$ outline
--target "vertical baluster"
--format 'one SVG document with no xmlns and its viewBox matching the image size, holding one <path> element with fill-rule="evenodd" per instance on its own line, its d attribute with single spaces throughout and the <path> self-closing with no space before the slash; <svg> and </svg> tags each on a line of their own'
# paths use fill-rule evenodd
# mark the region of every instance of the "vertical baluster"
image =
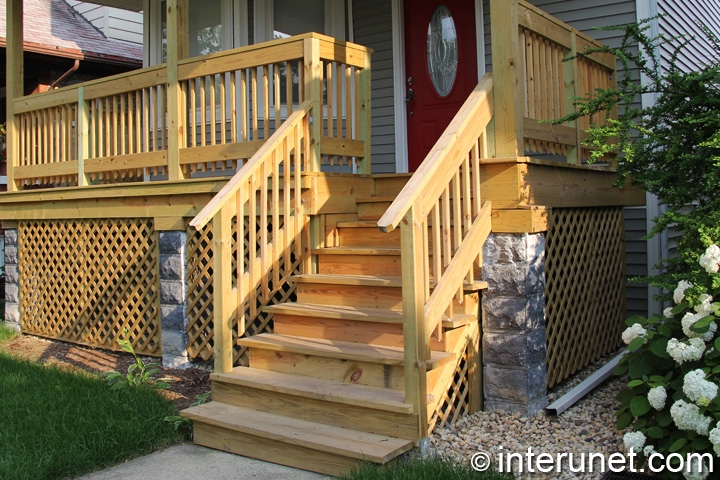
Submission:
<svg viewBox="0 0 720 480">
<path fill-rule="evenodd" d="M 248 105 L 247 78 L 245 70 L 240 71 L 240 105 L 238 114 L 241 116 L 241 141 L 249 141 L 248 130 L 248 116 L 249 112 Z"/>
<path fill-rule="evenodd" d="M 210 140 L 209 144 L 213 145 L 217 144 L 216 134 L 217 126 L 217 116 L 216 111 L 217 107 L 216 102 L 216 76 L 208 76 L 209 88 L 209 99 L 210 121 L 209 130 L 210 136 Z"/>
<path fill-rule="evenodd" d="M 283 220 L 284 224 L 283 229 L 284 238 L 283 249 L 283 257 L 285 270 L 288 275 L 292 273 L 291 264 L 290 248 L 291 244 L 291 226 L 294 221 L 291 217 L 291 174 L 292 156 L 299 157 L 299 150 L 295 150 L 298 136 L 298 125 L 293 128 L 292 136 L 288 140 L 285 155 L 283 159 L 282 177 L 283 185 Z"/>
<path fill-rule="evenodd" d="M 200 85 L 200 93 L 199 97 L 200 103 L 200 123 L 199 125 L 200 143 L 201 146 L 205 146 L 207 143 L 206 101 L 206 87 L 207 77 L 200 77 L 199 81 Z"/>
<path fill-rule="evenodd" d="M 259 96 L 258 87 L 257 69 L 251 69 L 251 91 L 252 113 L 252 122 L 251 126 L 252 132 L 252 136 L 253 140 L 259 140 L 258 123 L 259 112 L 258 114 L 260 100 Z"/>
<path fill-rule="evenodd" d="M 245 217 L 244 213 L 248 195 L 247 190 L 247 183 L 239 188 L 236 197 L 236 213 L 237 217 L 236 226 L 236 243 L 237 241 L 236 256 L 237 300 L 238 310 L 238 339 L 244 334 L 246 327 L 245 305 L 249 296 L 249 292 L 247 286 L 247 282 L 245 257 L 246 253 L 245 246 L 245 238 L 246 234 L 245 225 Z"/>
<path fill-rule="evenodd" d="M 249 202 L 248 217 L 248 272 L 250 289 L 254 288 L 258 283 L 256 263 L 257 255 L 257 194 L 255 180 L 256 176 L 248 179 L 248 198 Z M 251 298 L 249 302 L 250 318 L 255 318 L 257 313 L 257 307 L 256 302 Z"/>
<path fill-rule="evenodd" d="M 278 63 L 272 65 L 273 71 L 274 109 L 275 114 L 274 123 L 275 131 L 279 128 L 281 124 L 281 96 L 280 73 L 280 64 Z"/>
<path fill-rule="evenodd" d="M 258 224 L 260 232 L 260 252 L 262 279 L 262 300 L 264 304 L 269 302 L 270 297 L 268 272 L 270 267 L 269 262 L 268 219 L 269 212 L 268 209 L 269 200 L 268 183 L 269 178 L 268 165 L 268 161 L 262 163 L 259 179 L 260 183 L 260 211 L 258 220 Z M 275 163 L 276 159 L 276 150 L 273 149 L 270 162 Z"/>
<path fill-rule="evenodd" d="M 312 273 L 306 269 L 307 264 L 302 261 L 303 257 L 302 252 L 303 247 L 302 242 L 298 234 L 302 228 L 301 199 L 301 164 L 308 162 L 309 152 L 308 140 L 309 140 L 308 122 L 306 117 L 302 122 L 302 126 L 298 126 L 297 130 L 302 129 L 302 143 L 301 140 L 301 135 L 297 134 L 295 140 L 295 151 L 293 171 L 294 205 L 295 214 L 294 219 L 295 253 L 296 259 L 300 260 L 303 267 L 302 273 Z"/>
<path fill-rule="evenodd" d="M 293 96 L 293 61 L 285 61 L 285 71 L 286 95 L 287 117 L 288 117 L 292 114 L 294 101 Z"/>
<path fill-rule="evenodd" d="M 531 34 L 523 28 L 521 38 L 524 40 L 522 44 L 525 51 L 526 72 L 527 84 L 526 88 L 527 94 L 527 100 L 524 105 L 525 107 L 525 115 L 530 118 L 536 118 L 535 107 L 535 98 L 536 78 L 537 70 L 534 62 L 533 53 L 533 39 Z"/>
<path fill-rule="evenodd" d="M 232 71 L 230 74 L 230 86 L 229 84 L 230 92 L 230 102 L 229 106 L 230 118 L 230 139 L 231 143 L 237 143 L 238 139 L 237 130 L 236 114 L 237 116 L 236 105 L 237 98 L 236 95 L 236 89 L 237 85 L 236 78 L 236 72 Z"/>
<path fill-rule="evenodd" d="M 432 218 L 430 228 L 432 229 L 433 267 L 433 271 L 432 278 L 435 285 L 439 282 L 443 270 L 442 265 L 442 248 L 443 244 L 441 216 L 441 201 L 437 199 L 431 211 Z"/>
<path fill-rule="evenodd" d="M 220 144 L 224 144 L 227 143 L 227 111 L 226 106 L 227 102 L 226 93 L 226 75 L 221 73 L 220 78 L 219 87 L 220 109 Z"/>
<path fill-rule="evenodd" d="M 284 138 L 279 152 L 280 158 L 273 158 L 272 171 L 272 188 L 271 193 L 272 199 L 271 204 L 272 226 L 272 247 L 273 277 L 272 281 L 275 289 L 280 285 L 279 250 L 281 243 L 280 239 L 281 237 L 279 217 L 280 200 L 279 167 L 280 162 L 286 158 L 287 137 Z"/>
<path fill-rule="evenodd" d="M 198 146 L 198 131 L 197 92 L 197 79 L 190 79 L 188 82 L 188 87 L 190 99 L 189 115 L 190 117 L 189 123 L 190 139 L 190 146 L 194 147 Z"/>
<path fill-rule="evenodd" d="M 264 133 L 263 137 L 266 141 L 270 136 L 270 88 L 269 69 L 267 65 L 262 66 L 263 95 L 263 129 Z"/>
</svg>

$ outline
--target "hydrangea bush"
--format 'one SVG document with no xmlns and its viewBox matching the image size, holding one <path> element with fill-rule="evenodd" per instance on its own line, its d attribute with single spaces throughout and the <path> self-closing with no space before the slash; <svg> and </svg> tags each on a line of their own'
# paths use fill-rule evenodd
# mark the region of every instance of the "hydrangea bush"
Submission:
<svg viewBox="0 0 720 480">
<path fill-rule="evenodd" d="M 720 248 L 712 243 L 698 259 L 702 270 L 694 274 L 692 281 L 680 281 L 673 293 L 674 306 L 666 309 L 663 313 L 649 318 L 635 317 L 628 319 L 628 327 L 621 337 L 628 346 L 628 352 L 623 358 L 615 373 L 629 375 L 628 387 L 620 395 L 621 407 L 618 412 L 617 429 L 632 429 L 623 437 L 626 448 L 647 458 L 654 452 L 664 454 L 712 453 L 720 456 L 720 398 L 717 393 L 720 380 L 720 337 L 717 333 L 720 311 L 720 294 Z M 696 464 L 696 473 L 683 473 L 689 479 L 708 477 L 709 465 L 705 465 L 703 474 Z"/>
</svg>

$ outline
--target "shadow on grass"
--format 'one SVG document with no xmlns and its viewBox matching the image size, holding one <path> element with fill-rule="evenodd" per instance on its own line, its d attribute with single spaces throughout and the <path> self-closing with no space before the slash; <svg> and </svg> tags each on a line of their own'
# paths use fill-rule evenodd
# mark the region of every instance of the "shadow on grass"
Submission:
<svg viewBox="0 0 720 480">
<path fill-rule="evenodd" d="M 134 388 L 112 391 L 103 379 L 95 375 L 22 360 L 0 353 L 0 452 L 0 478 L 5 480 L 22 479 L 52 479 L 73 477 L 121 462 L 182 440 L 169 423 L 163 421 L 164 417 L 173 414 L 173 404 L 149 388 Z"/>
</svg>

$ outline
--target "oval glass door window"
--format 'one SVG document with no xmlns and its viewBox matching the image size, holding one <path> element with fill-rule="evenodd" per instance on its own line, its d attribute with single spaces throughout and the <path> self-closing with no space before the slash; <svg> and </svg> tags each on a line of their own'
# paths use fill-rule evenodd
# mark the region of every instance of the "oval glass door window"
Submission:
<svg viewBox="0 0 720 480">
<path fill-rule="evenodd" d="M 427 54 L 428 70 L 433 86 L 438 94 L 443 97 L 447 96 L 450 92 L 456 79 L 458 60 L 458 43 L 457 34 L 452 16 L 446 6 L 440 4 L 433 12 L 428 28 L 427 45 Z"/>
</svg>

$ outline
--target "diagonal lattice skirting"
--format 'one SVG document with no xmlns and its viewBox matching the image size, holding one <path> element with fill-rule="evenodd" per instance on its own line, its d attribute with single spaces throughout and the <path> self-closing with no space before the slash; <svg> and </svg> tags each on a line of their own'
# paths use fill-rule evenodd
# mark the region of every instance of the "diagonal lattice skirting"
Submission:
<svg viewBox="0 0 720 480">
<path fill-rule="evenodd" d="M 25 333 L 93 346 L 118 350 L 117 339 L 123 337 L 123 329 L 128 328 L 130 340 L 138 354 L 161 356 L 159 309 L 159 281 L 157 236 L 151 219 L 91 219 L 83 220 L 19 221 L 18 236 L 21 326 Z"/>
<path fill-rule="evenodd" d="M 549 220 L 549 228 L 546 238 L 546 269 L 547 365 L 548 389 L 620 346 L 622 332 L 625 328 L 625 267 L 624 216 L 622 207 L 589 208 L 553 208 Z"/>
</svg>

